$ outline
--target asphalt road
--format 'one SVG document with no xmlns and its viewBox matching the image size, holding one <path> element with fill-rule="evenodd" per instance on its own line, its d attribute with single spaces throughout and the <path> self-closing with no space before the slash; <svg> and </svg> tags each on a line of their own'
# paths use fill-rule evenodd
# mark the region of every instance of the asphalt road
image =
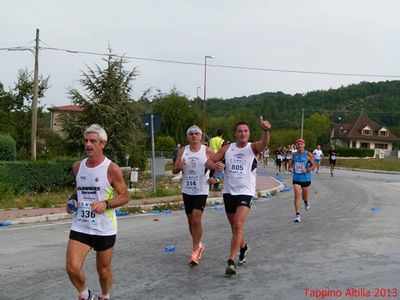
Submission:
<svg viewBox="0 0 400 300">
<path fill-rule="evenodd" d="M 119 233 L 113 259 L 115 282 L 112 293 L 112 299 L 314 299 L 330 293 L 325 299 L 400 299 L 400 226 L 399 209 L 400 175 L 365 173 L 337 170 L 333 179 L 325 168 L 319 175 L 314 175 L 311 191 L 312 210 L 302 213 L 303 223 L 294 223 L 293 191 L 283 192 L 267 200 L 257 200 L 252 207 L 246 227 L 246 235 L 252 250 L 246 265 L 238 268 L 238 273 L 233 279 L 223 276 L 229 248 L 230 230 L 224 212 L 210 208 L 205 211 L 203 219 L 206 251 L 199 266 L 191 267 L 187 264 L 191 244 L 183 211 L 174 212 L 170 214 L 131 216 L 119 219 Z M 0 228 L 0 299 L 76 299 L 76 293 L 69 281 L 65 271 L 65 252 L 69 229 L 69 222 L 4 228 Z M 85 266 L 89 287 L 98 293 L 100 290 L 95 269 L 95 257 L 92 252 L 88 257 Z M 164 253 L 166 245 L 176 245 L 173 253 Z M 259 171 L 272 174 L 273 169 Z M 286 183 L 290 182 L 289 178 L 284 177 Z M 353 287 L 353 295 L 349 293 Z M 386 298 L 379 296 L 385 294 Z"/>
</svg>

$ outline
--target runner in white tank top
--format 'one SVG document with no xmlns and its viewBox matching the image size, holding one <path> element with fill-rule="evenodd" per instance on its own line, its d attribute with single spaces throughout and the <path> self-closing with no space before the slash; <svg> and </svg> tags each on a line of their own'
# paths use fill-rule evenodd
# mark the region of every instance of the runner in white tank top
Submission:
<svg viewBox="0 0 400 300">
<path fill-rule="evenodd" d="M 209 192 L 209 170 L 205 169 L 205 164 L 209 156 L 214 154 L 213 150 L 201 144 L 202 131 L 198 126 L 194 125 L 188 128 L 187 133 L 188 145 L 180 149 L 177 159 L 173 167 L 173 174 L 177 174 L 182 171 L 182 193 L 189 229 L 192 239 L 192 249 L 189 260 L 190 265 L 195 265 L 199 264 L 201 256 L 205 249 L 201 241 L 202 235 L 202 226 L 201 219 Z"/>
<path fill-rule="evenodd" d="M 114 208 L 107 210 L 102 214 L 97 214 L 91 210 L 91 205 L 94 201 L 102 199 L 105 200 L 111 200 L 114 196 L 114 190 L 108 181 L 107 175 L 109 166 L 111 162 L 107 157 L 101 164 L 92 168 L 86 167 L 87 159 L 82 160 L 80 164 L 78 173 L 76 177 L 76 181 L 78 201 L 78 209 L 76 214 L 74 214 L 71 230 L 87 234 L 104 236 L 117 234 L 117 224 L 115 210 Z"/>
<path fill-rule="evenodd" d="M 205 169 L 205 164 L 208 158 L 206 152 L 206 146 L 200 144 L 200 149 L 196 152 L 191 151 L 190 145 L 186 145 L 184 149 L 181 159 L 185 161 L 185 166 L 182 171 L 182 193 L 190 195 L 209 195 L 209 183 L 208 183 L 210 171 Z"/>
<path fill-rule="evenodd" d="M 235 130 L 236 143 L 224 146 L 215 156 L 211 156 L 212 160 L 208 160 L 206 165 L 211 168 L 225 168 L 225 174 L 223 194 L 226 214 L 231 226 L 232 235 L 229 254 L 228 265 L 225 271 L 225 276 L 231 276 L 236 274 L 236 266 L 234 261 L 239 251 L 239 257 L 238 264 L 242 266 L 245 262 L 250 249 L 244 238 L 244 225 L 249 212 L 252 198 L 256 192 L 256 175 L 255 170 L 257 163 L 256 157 L 260 153 L 269 145 L 269 131 L 271 127 L 270 123 L 260 116 L 260 124 L 263 131 L 262 137 L 260 141 L 253 143 L 249 143 L 250 131 L 248 123 L 244 122 L 236 123 Z M 225 165 L 220 162 L 225 157 Z"/>
<path fill-rule="evenodd" d="M 231 143 L 228 147 L 227 151 L 225 153 L 225 176 L 223 194 L 240 195 L 245 195 L 254 196 L 256 188 L 256 169 L 253 168 L 256 157 L 252 148 L 251 143 L 247 143 L 247 145 L 241 148 L 237 147 L 236 143 Z"/>
<path fill-rule="evenodd" d="M 74 213 L 67 249 L 67 272 L 72 283 L 77 290 L 79 299 L 94 299 L 94 295 L 87 287 L 85 274 L 83 270 L 84 260 L 92 247 L 96 252 L 96 262 L 99 267 L 98 272 L 102 293 L 98 299 L 109 299 L 113 280 L 111 265 L 113 250 L 116 238 L 117 226 L 115 213 L 114 209 L 125 204 L 129 201 L 129 196 L 121 170 L 117 165 L 104 156 L 103 150 L 107 142 L 107 135 L 104 129 L 97 124 L 93 124 L 84 131 L 84 145 L 87 158 L 81 161 L 74 162 L 73 171 L 77 185 L 67 204 L 77 209 L 75 213 L 67 206 L 66 211 L 70 214 Z"/>
</svg>

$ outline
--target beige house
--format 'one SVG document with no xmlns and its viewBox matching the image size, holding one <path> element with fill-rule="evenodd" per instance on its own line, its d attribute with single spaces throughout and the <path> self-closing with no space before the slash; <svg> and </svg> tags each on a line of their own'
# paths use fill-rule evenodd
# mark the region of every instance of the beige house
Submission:
<svg viewBox="0 0 400 300">
<path fill-rule="evenodd" d="M 51 115 L 51 120 L 50 129 L 54 132 L 58 133 L 59 135 L 63 137 L 64 136 L 61 130 L 61 125 L 59 119 L 60 115 L 65 114 L 73 115 L 82 113 L 83 112 L 83 108 L 79 106 L 75 105 L 66 105 L 64 106 L 55 106 L 47 108 L 50 111 Z"/>
<path fill-rule="evenodd" d="M 393 143 L 400 141 L 400 139 L 390 132 L 390 130 L 384 126 L 379 124 L 364 114 L 362 114 L 350 123 L 346 124 L 334 124 L 331 131 L 331 142 L 341 147 L 355 148 L 380 149 L 389 151 L 393 149 Z"/>
</svg>

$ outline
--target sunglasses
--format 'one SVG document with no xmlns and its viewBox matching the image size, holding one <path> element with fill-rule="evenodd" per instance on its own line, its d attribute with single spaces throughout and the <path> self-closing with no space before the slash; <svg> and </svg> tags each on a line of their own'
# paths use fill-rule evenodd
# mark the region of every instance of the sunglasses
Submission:
<svg viewBox="0 0 400 300">
<path fill-rule="evenodd" d="M 197 132 L 190 132 L 189 135 L 199 135 L 199 133 Z"/>
</svg>

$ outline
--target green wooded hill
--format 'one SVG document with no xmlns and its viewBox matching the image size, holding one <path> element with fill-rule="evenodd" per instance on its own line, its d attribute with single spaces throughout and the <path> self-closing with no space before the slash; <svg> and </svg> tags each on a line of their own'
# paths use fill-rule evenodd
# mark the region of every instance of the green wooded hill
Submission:
<svg viewBox="0 0 400 300">
<path fill-rule="evenodd" d="M 291 95 L 280 92 L 272 93 L 265 93 L 243 97 L 237 97 L 229 99 L 211 99 L 207 100 L 207 118 L 213 118 L 234 116 L 237 118 L 242 118 L 253 117 L 261 114 L 271 121 L 275 129 L 293 129 L 301 127 L 301 119 L 302 109 L 304 109 L 304 119 L 315 113 L 327 115 L 332 122 L 341 122 L 346 123 L 359 115 L 362 111 L 378 122 L 390 128 L 395 135 L 400 136 L 400 81 L 383 81 L 381 82 L 363 82 L 336 89 L 320 90 L 309 92 L 305 94 L 299 94 Z"/>
</svg>

